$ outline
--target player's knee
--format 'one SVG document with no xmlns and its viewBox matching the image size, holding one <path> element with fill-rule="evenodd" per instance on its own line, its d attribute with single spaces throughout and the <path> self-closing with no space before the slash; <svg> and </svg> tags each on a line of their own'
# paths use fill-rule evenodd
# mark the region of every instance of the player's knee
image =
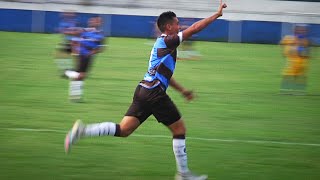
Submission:
<svg viewBox="0 0 320 180">
<path fill-rule="evenodd" d="M 180 135 L 185 135 L 187 130 L 186 129 L 185 125 L 184 124 L 183 120 L 179 120 L 174 123 L 168 126 L 171 131 L 173 135 L 173 136 Z"/>
<path fill-rule="evenodd" d="M 187 130 L 186 131 L 186 127 L 184 126 L 178 126 L 180 127 L 176 127 L 173 131 L 173 134 L 174 136 L 185 135 Z"/>
</svg>

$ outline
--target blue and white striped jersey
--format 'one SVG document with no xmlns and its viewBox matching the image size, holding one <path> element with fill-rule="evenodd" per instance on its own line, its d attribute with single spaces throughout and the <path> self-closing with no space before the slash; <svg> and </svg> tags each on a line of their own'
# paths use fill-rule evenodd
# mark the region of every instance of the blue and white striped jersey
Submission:
<svg viewBox="0 0 320 180">
<path fill-rule="evenodd" d="M 157 39 L 152 49 L 150 57 L 149 62 L 148 72 L 145 74 L 144 78 L 140 83 L 140 85 L 145 87 L 151 89 L 160 85 L 166 90 L 169 85 L 170 80 L 174 72 L 175 68 L 177 53 L 176 49 L 182 41 L 182 31 L 177 34 L 173 35 L 167 35 L 163 34 L 159 37 Z"/>
</svg>

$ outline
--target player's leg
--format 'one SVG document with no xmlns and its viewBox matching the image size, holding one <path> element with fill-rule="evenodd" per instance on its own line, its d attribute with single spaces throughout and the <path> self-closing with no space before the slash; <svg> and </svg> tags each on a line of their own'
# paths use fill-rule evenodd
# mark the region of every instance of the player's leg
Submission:
<svg viewBox="0 0 320 180">
<path fill-rule="evenodd" d="M 282 76 L 282 79 L 280 89 L 280 93 L 284 94 L 288 93 L 292 93 L 291 92 L 294 87 L 293 86 L 294 78 L 294 77 L 295 76 L 286 74 Z"/>
<path fill-rule="evenodd" d="M 140 123 L 140 122 L 136 117 L 132 116 L 124 116 L 121 122 L 118 124 L 111 122 L 107 122 L 91 124 L 86 125 L 83 134 L 83 136 L 107 136 L 127 137 L 131 134 L 139 127 Z"/>
<path fill-rule="evenodd" d="M 111 122 L 105 122 L 89 124 L 83 124 L 82 121 L 78 120 L 75 122 L 72 128 L 68 133 L 65 139 L 65 150 L 67 153 L 71 150 L 71 146 L 76 143 L 79 139 L 84 137 L 103 136 L 128 137 L 133 131 L 139 127 L 140 123 L 140 122 L 136 117 L 130 116 L 125 116 L 119 124 L 118 124 Z"/>
<path fill-rule="evenodd" d="M 196 175 L 192 173 L 191 172 L 188 167 L 187 155 L 186 146 L 186 141 L 185 137 L 186 133 L 186 128 L 182 118 L 174 123 L 168 126 L 168 127 L 171 131 L 173 136 L 172 145 L 173 143 L 173 149 L 176 161 L 177 169 L 178 172 L 175 177 L 176 180 L 190 180 L 188 179 L 197 180 L 204 180 L 208 178 L 208 176 L 206 175 Z"/>
<path fill-rule="evenodd" d="M 191 179 L 195 179 L 202 180 L 207 179 L 206 175 L 199 176 L 192 174 L 188 167 L 187 155 L 186 146 L 186 128 L 184 122 L 181 118 L 180 113 L 175 105 L 167 94 L 163 90 L 161 93 L 161 88 L 159 88 L 159 92 L 158 97 L 162 97 L 155 102 L 152 108 L 152 112 L 158 121 L 162 123 L 169 128 L 171 132 L 173 137 L 172 141 L 173 151 L 175 156 L 177 168 L 178 173 L 176 175 L 176 179 L 181 180 Z"/>
<path fill-rule="evenodd" d="M 173 138 L 172 141 L 173 149 L 175 156 L 177 168 L 177 171 L 180 173 L 185 173 L 189 172 L 187 160 L 186 144 L 185 141 L 186 129 L 182 118 L 174 123 L 168 126 L 168 127 L 172 133 Z"/>
<path fill-rule="evenodd" d="M 144 98 L 148 98 L 148 94 L 144 94 L 149 91 L 146 91 L 140 86 L 138 86 L 135 91 L 132 103 L 121 122 L 118 124 L 111 122 L 107 122 L 91 124 L 84 125 L 81 121 L 77 121 L 67 135 L 65 141 L 65 149 L 67 153 L 70 149 L 71 145 L 75 143 L 79 138 L 87 136 L 109 136 L 126 137 L 130 135 L 135 130 L 151 115 L 151 111 L 150 106 Z"/>
<path fill-rule="evenodd" d="M 306 73 L 306 66 L 303 60 L 301 60 L 301 61 L 296 68 L 296 77 L 295 82 L 296 86 L 295 91 L 296 89 L 296 95 L 305 95 L 306 93 L 307 78 Z"/>
<path fill-rule="evenodd" d="M 150 91 L 146 90 L 140 86 L 138 86 L 135 91 L 132 103 L 121 122 L 118 124 L 112 123 L 110 122 L 94 124 L 90 124 L 86 125 L 85 130 L 83 136 L 94 136 L 109 135 L 123 137 L 127 137 L 135 131 L 139 126 L 141 124 L 151 115 L 151 111 L 150 106 L 147 101 L 146 102 L 144 98 L 148 98 L 149 92 Z"/>
<path fill-rule="evenodd" d="M 66 70 L 64 75 L 70 79 L 69 86 L 69 99 L 74 102 L 78 102 L 80 100 L 83 93 L 82 90 L 83 90 L 83 86 L 84 82 L 82 77 L 85 77 L 85 73 L 83 72 L 79 72 L 70 70 Z"/>
<path fill-rule="evenodd" d="M 56 52 L 55 61 L 57 65 L 59 70 L 63 72 L 64 71 L 67 69 L 71 69 L 73 66 L 73 64 L 71 54 L 71 44 L 68 42 L 64 42 L 60 44 L 59 44 L 56 50 Z"/>
<path fill-rule="evenodd" d="M 90 61 L 93 59 L 89 56 L 77 56 L 79 57 L 78 60 L 79 61 L 78 66 L 78 71 L 67 70 L 65 71 L 65 75 L 71 80 L 69 86 L 69 99 L 74 102 L 78 102 L 81 98 L 83 93 L 84 80 L 86 76 L 86 72 L 89 67 L 90 63 Z"/>
<path fill-rule="evenodd" d="M 280 93 L 283 94 L 291 94 L 293 89 L 295 88 L 295 72 L 294 65 L 292 61 L 293 60 L 287 60 L 291 63 L 289 64 L 284 68 L 282 78 L 280 89 Z"/>
<path fill-rule="evenodd" d="M 283 94 L 291 94 L 293 89 L 294 89 L 294 77 L 295 73 L 294 64 L 295 60 L 293 58 L 287 57 L 287 63 L 284 69 L 283 70 L 282 75 L 282 79 L 280 87 L 280 93 Z"/>
</svg>

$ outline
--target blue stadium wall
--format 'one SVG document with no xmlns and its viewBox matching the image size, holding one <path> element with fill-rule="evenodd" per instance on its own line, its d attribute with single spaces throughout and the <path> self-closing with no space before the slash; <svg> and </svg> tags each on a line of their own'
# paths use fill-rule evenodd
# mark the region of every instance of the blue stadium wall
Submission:
<svg viewBox="0 0 320 180">
<path fill-rule="evenodd" d="M 197 40 L 231 42 L 256 43 L 277 44 L 283 35 L 283 27 L 291 27 L 292 24 L 286 23 L 290 25 L 285 26 L 280 22 L 254 21 L 242 21 L 238 22 L 219 19 L 203 31 L 199 33 L 193 38 Z M 59 12 L 44 11 L 5 9 L 0 9 L 0 31 L 32 32 L 51 33 L 56 33 L 60 18 Z M 131 37 L 148 38 L 153 37 L 153 28 L 156 17 L 152 16 L 115 15 L 104 14 L 99 16 L 103 17 L 104 23 L 103 27 L 106 36 L 121 37 Z M 311 37 L 315 37 L 317 42 L 320 38 L 320 24 L 309 24 Z M 98 14 L 78 13 L 78 19 L 81 26 L 85 26 L 88 18 L 89 18 Z M 191 24 L 198 19 L 187 20 L 189 24 Z M 183 18 L 179 21 L 184 22 Z"/>
</svg>

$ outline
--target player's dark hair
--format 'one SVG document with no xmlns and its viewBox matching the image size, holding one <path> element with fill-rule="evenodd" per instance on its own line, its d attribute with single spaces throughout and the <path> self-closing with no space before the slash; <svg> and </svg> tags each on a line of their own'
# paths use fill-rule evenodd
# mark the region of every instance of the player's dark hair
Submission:
<svg viewBox="0 0 320 180">
<path fill-rule="evenodd" d="M 164 12 L 158 17 L 157 21 L 157 25 L 160 31 L 163 32 L 165 31 L 165 28 L 166 24 L 171 23 L 176 16 L 176 14 L 175 13 L 171 11 L 166 11 L 168 12 Z"/>
</svg>

